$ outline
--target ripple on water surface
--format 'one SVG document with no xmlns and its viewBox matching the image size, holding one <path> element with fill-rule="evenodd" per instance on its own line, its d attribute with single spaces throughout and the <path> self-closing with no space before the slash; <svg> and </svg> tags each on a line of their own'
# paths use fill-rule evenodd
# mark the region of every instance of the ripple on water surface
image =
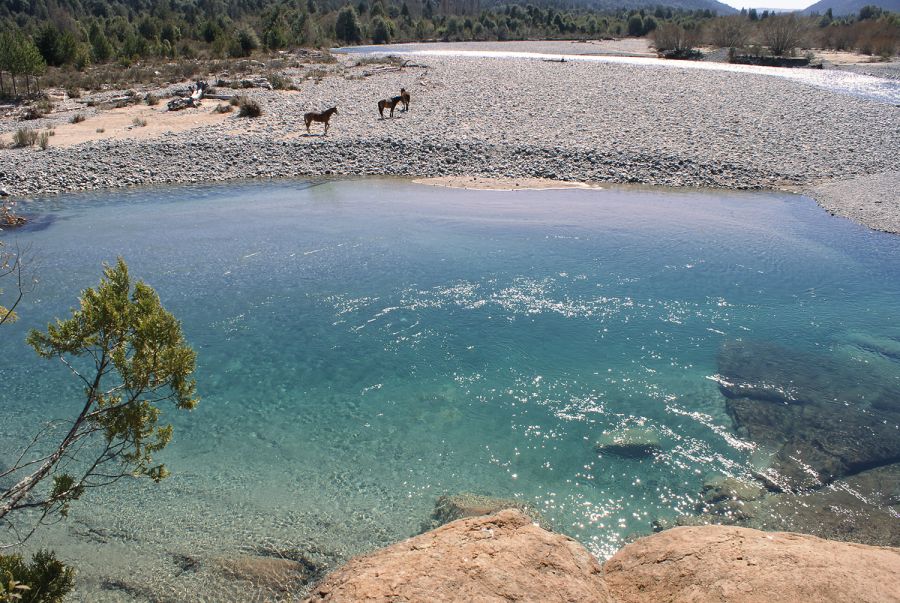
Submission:
<svg viewBox="0 0 900 603">
<path fill-rule="evenodd" d="M 44 532 L 38 544 L 49 544 L 80 566 L 84 597 L 152 596 L 140 588 L 188 599 L 199 591 L 241 600 L 250 587 L 217 574 L 217 559 L 243 554 L 301 557 L 326 565 L 413 534 L 426 523 L 438 495 L 466 492 L 512 498 L 532 504 L 555 528 L 576 537 L 602 558 L 636 535 L 698 508 L 734 515 L 708 494 L 712 475 L 821 495 L 831 491 L 863 493 L 866 471 L 892 459 L 900 360 L 900 246 L 897 239 L 827 215 L 806 199 L 785 195 L 607 190 L 489 192 L 442 189 L 384 180 L 344 182 L 230 185 L 74 196 L 30 204 L 44 227 L 20 232 L 19 241 L 39 252 L 41 284 L 3 340 L 3 425 L 0 429 L 0 458 L 7 459 L 38 419 L 65 415 L 77 389 L 58 368 L 21 352 L 23 332 L 67 311 L 79 290 L 98 281 L 100 263 L 121 254 L 180 319 L 199 356 L 200 407 L 190 415 L 172 415 L 177 435 L 164 456 L 175 476 L 158 486 L 129 484 L 77 505 L 68 523 Z M 763 515 L 783 518 L 776 527 L 804 526 L 794 494 L 754 501 Z M 871 435 L 848 446 L 835 441 L 829 418 Z M 596 446 L 622 434 L 647 440 L 639 450 Z M 815 434 L 804 433 L 804 413 L 815 413 Z"/>
</svg>

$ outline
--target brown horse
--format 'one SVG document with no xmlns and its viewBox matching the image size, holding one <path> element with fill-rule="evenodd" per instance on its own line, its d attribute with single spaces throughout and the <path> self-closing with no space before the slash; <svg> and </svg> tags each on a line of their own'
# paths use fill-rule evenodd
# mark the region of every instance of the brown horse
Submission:
<svg viewBox="0 0 900 603">
<path fill-rule="evenodd" d="M 382 100 L 378 101 L 378 108 L 380 115 L 383 120 L 384 117 L 383 112 L 385 108 L 390 108 L 390 117 L 393 117 L 395 107 L 402 102 L 402 96 L 395 96 L 388 100 Z"/>
<path fill-rule="evenodd" d="M 409 108 L 410 98 L 410 94 L 404 89 L 406 88 L 401 88 L 400 93 L 401 102 L 403 103 L 404 107 L 404 112 L 408 112 Z"/>
<path fill-rule="evenodd" d="M 338 110 L 336 106 L 319 113 L 315 112 L 309 112 L 304 114 L 304 120 L 308 134 L 310 131 L 310 126 L 312 122 L 318 122 L 326 124 L 324 134 L 326 134 L 329 126 L 329 121 L 332 115 L 338 114 Z"/>
</svg>

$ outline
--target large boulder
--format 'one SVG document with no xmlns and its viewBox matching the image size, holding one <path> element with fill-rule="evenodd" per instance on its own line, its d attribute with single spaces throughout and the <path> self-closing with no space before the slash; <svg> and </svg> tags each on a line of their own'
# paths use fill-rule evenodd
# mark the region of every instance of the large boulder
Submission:
<svg viewBox="0 0 900 603">
<path fill-rule="evenodd" d="M 602 580 L 602 567 L 583 546 L 570 538 L 547 531 L 534 524 L 532 519 L 518 510 L 508 509 L 491 516 L 462 519 L 365 556 L 355 558 L 314 587 L 308 602 L 322 602 L 471 601 L 504 603 L 509 601 L 613 603 Z"/>
<path fill-rule="evenodd" d="M 619 603 L 718 602 L 741 603 L 745 602 L 792 603 L 800 601 L 870 603 L 900 600 L 900 549 L 828 541 L 812 536 L 781 532 L 772 533 L 737 527 L 707 526 L 674 528 L 636 541 L 619 550 L 604 566 L 605 581 L 613 599 Z"/>
</svg>

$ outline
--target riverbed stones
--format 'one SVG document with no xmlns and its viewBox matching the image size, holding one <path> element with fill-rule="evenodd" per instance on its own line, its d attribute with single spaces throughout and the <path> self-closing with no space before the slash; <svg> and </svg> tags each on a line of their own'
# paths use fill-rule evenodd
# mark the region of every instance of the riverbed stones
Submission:
<svg viewBox="0 0 900 603">
<path fill-rule="evenodd" d="M 628 427 L 604 432 L 598 439 L 594 447 L 595 451 L 600 454 L 610 454 L 622 457 L 633 458 L 638 458 L 650 456 L 662 450 L 660 441 L 656 433 L 649 429 L 636 427 Z"/>
</svg>

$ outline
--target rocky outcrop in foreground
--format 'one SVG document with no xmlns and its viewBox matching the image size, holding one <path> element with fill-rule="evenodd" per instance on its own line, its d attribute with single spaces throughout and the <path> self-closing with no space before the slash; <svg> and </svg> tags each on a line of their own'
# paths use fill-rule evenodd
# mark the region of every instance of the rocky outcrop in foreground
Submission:
<svg viewBox="0 0 900 603">
<path fill-rule="evenodd" d="M 900 549 L 830 541 L 807 535 L 781 532 L 774 533 L 735 527 L 706 526 L 674 528 L 637 541 L 623 548 L 604 565 L 604 579 L 615 601 L 622 603 L 681 601 L 704 602 L 708 601 L 785 603 L 808 602 L 873 602 L 900 601 Z"/>
<path fill-rule="evenodd" d="M 480 601 L 505 601 L 621 603 L 686 601 L 697 602 L 852 602 L 900 601 L 900 549 L 830 541 L 793 533 L 771 533 L 745 528 L 713 526 L 675 528 L 638 540 L 622 549 L 602 567 L 582 546 L 570 538 L 541 529 L 522 513 L 511 509 L 489 516 L 462 519 L 347 563 L 314 588 L 307 602 Z"/>
<path fill-rule="evenodd" d="M 491 516 L 462 519 L 368 555 L 354 559 L 329 576 L 312 591 L 309 602 L 467 601 L 492 602 L 525 601 L 558 602 L 612 602 L 603 581 L 601 566 L 583 546 L 570 538 L 547 531 L 533 524 L 532 519 L 517 510 L 508 509 Z"/>
</svg>

